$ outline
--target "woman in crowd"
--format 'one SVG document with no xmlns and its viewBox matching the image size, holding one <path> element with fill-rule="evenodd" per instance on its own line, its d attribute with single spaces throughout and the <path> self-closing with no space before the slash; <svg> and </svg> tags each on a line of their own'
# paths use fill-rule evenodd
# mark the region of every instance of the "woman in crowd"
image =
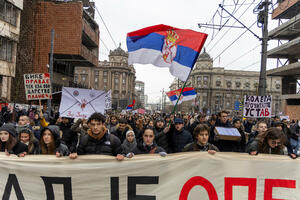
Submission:
<svg viewBox="0 0 300 200">
<path fill-rule="evenodd" d="M 133 151 L 134 154 L 151 154 L 158 153 L 162 156 L 166 156 L 166 152 L 162 147 L 158 146 L 157 145 L 154 140 L 155 138 L 154 130 L 152 128 L 148 127 L 146 127 L 143 134 L 142 133 L 142 137 L 138 142 L 136 147 Z"/>
<path fill-rule="evenodd" d="M 195 140 L 194 142 L 186 145 L 183 150 L 184 152 L 193 151 L 206 151 L 211 154 L 216 154 L 214 153 L 219 152 L 219 149 L 215 146 L 214 145 L 209 143 L 208 141 L 210 132 L 210 128 L 205 124 L 198 124 L 194 130 L 194 133 L 193 133 Z"/>
<path fill-rule="evenodd" d="M 137 144 L 134 131 L 130 130 L 126 132 L 126 139 L 123 141 L 122 146 L 123 151 L 126 156 L 129 153 L 134 152 L 132 151 L 136 148 Z"/>
<path fill-rule="evenodd" d="M 111 115 L 109 119 L 109 124 L 107 126 L 108 129 L 110 133 L 111 133 L 115 132 L 117 128 L 116 128 L 118 124 L 118 121 L 117 116 L 113 115 Z"/>
<path fill-rule="evenodd" d="M 27 129 L 21 129 L 18 136 L 18 140 L 24 144 L 26 144 L 28 147 L 28 154 L 36 154 L 39 148 L 39 142 L 35 137 L 33 133 L 30 129 L 26 128 Z"/>
<path fill-rule="evenodd" d="M 8 155 L 13 154 L 20 156 L 18 157 L 23 157 L 27 154 L 28 150 L 28 146 L 20 142 L 16 139 L 16 130 L 13 124 L 6 124 L 1 127 L 0 128 L 0 146 L 1 152 L 5 152 L 7 156 Z"/>
<path fill-rule="evenodd" d="M 274 127 L 270 127 L 265 133 L 258 135 L 258 136 L 254 141 L 249 144 L 246 150 L 250 155 L 256 155 L 259 153 L 269 154 L 273 154 L 284 155 L 284 150 L 283 152 L 285 141 L 285 137 L 283 133 L 278 129 Z"/>
<path fill-rule="evenodd" d="M 52 125 L 45 127 L 41 132 L 40 147 L 38 152 L 39 154 L 50 155 L 56 155 L 57 157 L 64 156 L 68 156 L 70 152 L 67 146 L 61 143 L 59 135 L 59 127 L 55 125 Z"/>
</svg>

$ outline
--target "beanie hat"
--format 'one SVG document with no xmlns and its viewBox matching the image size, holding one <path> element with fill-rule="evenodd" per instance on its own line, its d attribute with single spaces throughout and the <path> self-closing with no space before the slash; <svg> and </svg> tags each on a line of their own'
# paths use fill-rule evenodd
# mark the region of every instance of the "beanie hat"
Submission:
<svg viewBox="0 0 300 200">
<path fill-rule="evenodd" d="M 129 133 L 133 133 L 134 137 L 135 135 L 135 134 L 133 130 L 128 130 L 126 133 L 126 137 L 127 137 Z"/>
<path fill-rule="evenodd" d="M 6 124 L 1 127 L 0 126 L 0 131 L 4 131 L 8 132 L 11 136 L 16 137 L 16 130 L 13 124 L 9 123 L 7 124 Z"/>
<path fill-rule="evenodd" d="M 161 117 L 160 117 L 155 120 L 155 124 L 158 122 L 164 122 L 165 124 L 165 120 Z"/>
</svg>

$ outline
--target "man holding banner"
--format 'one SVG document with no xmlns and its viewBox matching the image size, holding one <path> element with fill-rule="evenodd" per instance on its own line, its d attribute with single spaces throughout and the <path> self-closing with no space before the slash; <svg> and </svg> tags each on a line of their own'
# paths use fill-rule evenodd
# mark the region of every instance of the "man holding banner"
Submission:
<svg viewBox="0 0 300 200">
<path fill-rule="evenodd" d="M 92 154 L 96 154 L 116 156 L 117 160 L 122 160 L 125 158 L 122 154 L 121 142 L 120 141 L 117 137 L 109 133 L 108 129 L 106 128 L 105 123 L 106 119 L 105 116 L 100 113 L 95 113 L 90 116 L 88 120 L 88 124 L 89 128 L 87 132 L 88 134 L 81 137 L 77 151 L 77 153 L 71 153 L 69 157 L 72 159 L 76 159 L 78 155 Z"/>
</svg>

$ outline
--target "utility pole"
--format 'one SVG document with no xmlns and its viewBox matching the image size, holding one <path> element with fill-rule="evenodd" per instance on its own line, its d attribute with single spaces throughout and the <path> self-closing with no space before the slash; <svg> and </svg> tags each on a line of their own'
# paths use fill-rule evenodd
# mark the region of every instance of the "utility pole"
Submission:
<svg viewBox="0 0 300 200">
<path fill-rule="evenodd" d="M 259 14 L 259 18 L 258 19 L 259 21 L 262 25 L 262 43 L 261 62 L 261 68 L 260 72 L 259 85 L 258 92 L 259 96 L 263 96 L 266 95 L 266 73 L 267 55 L 268 35 L 268 19 L 269 3 L 270 5 L 269 0 L 265 0 L 264 3 L 261 4 L 261 8 L 265 7 L 264 8 Z"/>
<path fill-rule="evenodd" d="M 50 81 L 51 85 L 51 89 L 52 91 L 53 75 L 53 59 L 54 43 L 54 39 L 55 33 L 54 29 L 51 29 L 51 43 L 50 56 L 49 67 Z M 47 99 L 47 105 L 49 114 L 51 117 L 51 99 Z"/>
</svg>

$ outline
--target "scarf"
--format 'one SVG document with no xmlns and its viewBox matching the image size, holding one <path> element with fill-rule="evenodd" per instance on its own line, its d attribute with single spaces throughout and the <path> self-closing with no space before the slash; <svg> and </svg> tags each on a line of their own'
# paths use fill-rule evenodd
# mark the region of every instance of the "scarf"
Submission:
<svg viewBox="0 0 300 200">
<path fill-rule="evenodd" d="M 126 153 L 127 151 L 128 153 L 133 151 L 133 150 L 137 145 L 137 144 L 135 137 L 132 143 L 129 143 L 127 139 L 124 140 L 122 145 Z"/>
<path fill-rule="evenodd" d="M 92 133 L 91 129 L 88 129 L 87 134 L 88 132 L 88 135 L 94 139 L 98 140 L 99 141 L 100 141 L 107 131 L 107 128 L 105 127 L 103 127 L 102 131 L 98 134 L 96 134 Z"/>
</svg>

